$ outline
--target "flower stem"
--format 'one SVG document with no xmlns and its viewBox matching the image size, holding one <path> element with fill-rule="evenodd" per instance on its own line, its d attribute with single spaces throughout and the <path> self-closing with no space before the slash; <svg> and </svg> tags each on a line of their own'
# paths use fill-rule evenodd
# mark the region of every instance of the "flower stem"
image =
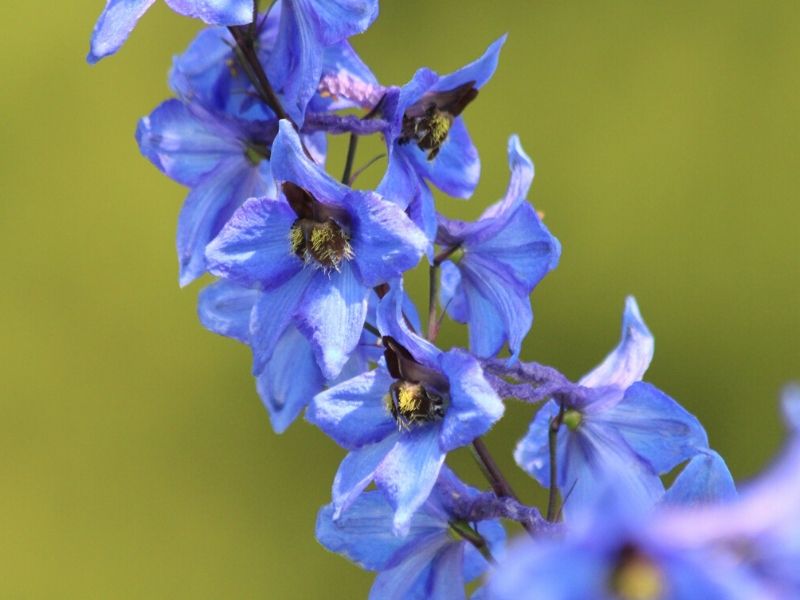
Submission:
<svg viewBox="0 0 800 600">
<path fill-rule="evenodd" d="M 499 497 L 508 497 L 519 502 L 518 496 L 514 492 L 510 485 L 500 470 L 490 453 L 482 438 L 478 437 L 472 443 L 473 454 L 484 475 L 487 479 L 495 493 Z M 534 531 L 531 525 L 527 523 L 520 523 L 529 533 L 534 536 Z"/>
<path fill-rule="evenodd" d="M 358 143 L 358 135 L 355 133 L 351 133 L 349 139 L 345 165 L 342 177 L 342 182 L 346 185 L 350 185 L 352 174 L 353 164 L 355 159 Z"/>
<path fill-rule="evenodd" d="M 552 522 L 556 519 L 558 502 L 557 499 L 558 494 L 557 477 L 558 473 L 557 464 L 557 436 L 563 420 L 565 410 L 565 406 L 562 400 L 559 411 L 555 418 L 550 422 L 548 430 L 549 462 L 549 472 L 550 482 L 548 498 L 547 514 L 546 517 L 548 521 Z"/>
<path fill-rule="evenodd" d="M 439 332 L 439 326 L 440 322 L 437 316 L 437 312 L 436 303 L 438 291 L 438 265 L 434 263 L 429 267 L 429 297 L 427 335 L 428 340 L 434 342 Z"/>
<path fill-rule="evenodd" d="M 497 564 L 484 537 L 473 528 L 470 524 L 465 521 L 458 520 L 449 522 L 450 528 L 461 538 L 471 543 L 484 557 L 490 564 Z"/>
</svg>

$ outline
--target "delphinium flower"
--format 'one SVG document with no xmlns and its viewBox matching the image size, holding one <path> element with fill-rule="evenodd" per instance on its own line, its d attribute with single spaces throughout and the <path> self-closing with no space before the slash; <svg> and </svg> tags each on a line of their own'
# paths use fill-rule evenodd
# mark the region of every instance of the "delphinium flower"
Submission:
<svg viewBox="0 0 800 600">
<path fill-rule="evenodd" d="M 392 510 L 385 497 L 378 491 L 365 492 L 343 513 L 337 517 L 333 503 L 323 507 L 317 517 L 316 535 L 321 544 L 329 550 L 342 554 L 365 569 L 378 572 L 369 596 L 375 600 L 399 600 L 409 598 L 435 598 L 441 600 L 466 599 L 464 585 L 478 577 L 489 568 L 489 559 L 497 559 L 501 554 L 505 533 L 501 524 L 495 519 L 469 523 L 461 510 L 466 502 L 478 495 L 478 491 L 462 483 L 445 466 L 431 494 L 410 520 L 408 534 L 402 537 L 395 535 L 392 529 Z"/>
<path fill-rule="evenodd" d="M 410 201 L 410 212 L 432 241 L 435 237 L 437 222 L 433 198 L 424 180 L 428 180 L 441 190 L 452 196 L 466 198 L 472 195 L 480 175 L 480 162 L 478 154 L 460 115 L 492 76 L 497 66 L 500 50 L 505 40 L 505 35 L 490 45 L 482 57 L 449 75 L 441 76 L 428 69 L 420 69 L 408 83 L 401 87 L 389 90 L 380 109 L 390 128 L 385 137 L 389 153 L 389 168 L 382 187 L 384 195 L 406 207 Z M 415 190 L 414 196 L 409 196 L 409 190 Z"/>
<path fill-rule="evenodd" d="M 557 460 L 557 486 L 566 500 L 564 514 L 591 504 L 599 486 L 611 475 L 626 487 L 631 504 L 657 502 L 665 492 L 660 476 L 709 446 L 706 434 L 700 422 L 671 398 L 650 384 L 641 381 L 653 355 L 653 337 L 642 319 L 635 299 L 627 298 L 620 343 L 608 357 L 568 392 L 559 397 L 561 404 L 554 399 L 547 402 L 537 413 L 526 436 L 520 441 L 515 451 L 515 460 L 543 486 L 550 486 L 550 454 L 549 435 L 554 419 L 560 419 L 555 455 Z"/>
<path fill-rule="evenodd" d="M 477 359 L 459 348 L 444 352 L 409 330 L 402 313 L 402 287 L 397 281 L 378 305 L 378 327 L 385 343 L 385 360 L 377 368 L 316 395 L 305 416 L 350 452 L 340 466 L 333 484 L 333 503 L 336 517 L 350 505 L 373 480 L 386 497 L 394 511 L 394 527 L 399 533 L 406 530 L 414 513 L 428 498 L 448 452 L 470 443 L 489 429 L 503 415 L 504 405 L 484 377 Z"/>
<path fill-rule="evenodd" d="M 443 248 L 441 255 L 449 257 L 441 262 L 441 303 L 451 317 L 460 322 L 469 324 L 470 350 L 483 359 L 495 356 L 507 341 L 513 360 L 518 357 L 523 339 L 530 329 L 533 319 L 529 296 L 533 289 L 549 271 L 556 267 L 560 254 L 560 244 L 541 221 L 535 210 L 526 200 L 534 174 L 534 165 L 522 148 L 518 136 L 512 136 L 508 143 L 508 160 L 511 173 L 505 197 L 487 209 L 476 222 L 469 223 L 447 219 L 440 215 L 436 242 Z"/>
<path fill-rule="evenodd" d="M 155 0 L 107 0 L 106 5 L 94 27 L 90 43 L 90 51 L 87 57 L 88 62 L 95 63 L 104 57 L 115 53 L 124 43 L 144 13 L 154 4 Z M 253 22 L 254 12 L 252 0 L 164 0 L 172 9 L 182 15 L 201 19 L 211 25 L 243 25 Z"/>
<path fill-rule="evenodd" d="M 311 343 L 318 363 L 326 379 L 336 379 L 360 339 L 366 318 L 368 297 L 373 287 L 398 276 L 418 263 L 427 242 L 424 236 L 399 207 L 372 192 L 354 190 L 337 182 L 306 156 L 296 132 L 287 121 L 281 121 L 279 134 L 272 145 L 271 173 L 281 187 L 281 197 L 251 199 L 242 206 L 207 248 L 206 256 L 212 273 L 247 286 L 259 286 L 263 291 L 257 309 L 263 316 L 257 350 L 265 360 L 272 356 L 278 337 L 293 322 Z"/>
</svg>

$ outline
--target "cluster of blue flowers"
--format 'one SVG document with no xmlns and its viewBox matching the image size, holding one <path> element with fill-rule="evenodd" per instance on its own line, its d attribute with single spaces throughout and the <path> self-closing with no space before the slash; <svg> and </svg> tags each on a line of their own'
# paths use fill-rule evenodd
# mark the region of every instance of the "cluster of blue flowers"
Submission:
<svg viewBox="0 0 800 600">
<path fill-rule="evenodd" d="M 509 182 L 504 196 L 473 222 L 455 221 L 437 212 L 432 187 L 453 197 L 470 198 L 478 182 L 481 164 L 464 122 L 469 106 L 494 73 L 505 38 L 493 42 L 479 59 L 446 76 L 422 68 L 404 85 L 381 85 L 347 40 L 366 30 L 378 15 L 378 0 L 278 0 L 262 13 L 254 0 L 165 0 L 174 11 L 209 24 L 173 63 L 168 80 L 175 95 L 138 123 L 137 138 L 142 153 L 167 176 L 190 188 L 178 221 L 177 245 L 181 286 L 207 273 L 218 278 L 199 294 L 199 319 L 212 331 L 250 346 L 256 385 L 276 432 L 282 432 L 301 414 L 348 451 L 333 480 L 332 499 L 317 515 L 317 537 L 322 545 L 377 573 L 370 597 L 460 599 L 473 579 L 472 598 L 525 599 L 800 598 L 800 390 L 787 388 L 783 406 L 792 431 L 788 450 L 771 470 L 739 493 L 723 460 L 710 446 L 702 424 L 661 390 L 642 380 L 653 355 L 653 339 L 633 298 L 626 301 L 620 342 L 604 361 L 575 384 L 552 367 L 519 361 L 520 347 L 532 324 L 530 293 L 559 260 L 560 246 L 528 199 L 535 167 L 515 135 L 508 141 Z M 481 438 L 502 416 L 508 399 L 541 406 L 514 452 L 517 464 L 550 493 L 545 514 L 518 501 Z M 88 60 L 93 63 L 117 51 L 154 0 L 109 0 L 94 30 Z M 386 171 L 376 190 L 355 189 L 354 159 L 359 136 L 380 135 L 386 146 Z M 449 451 L 470 445 L 488 480 L 488 492 L 468 487 L 444 464 Z M 403 275 L 423 261 L 431 268 L 426 328 L 403 286 Z M 440 349 L 435 343 L 443 314 L 469 327 L 469 348 Z M 350 135 L 345 174 L 335 179 L 324 168 L 328 135 Z M 508 547 L 503 522 L 519 524 L 525 531 Z"/>
</svg>

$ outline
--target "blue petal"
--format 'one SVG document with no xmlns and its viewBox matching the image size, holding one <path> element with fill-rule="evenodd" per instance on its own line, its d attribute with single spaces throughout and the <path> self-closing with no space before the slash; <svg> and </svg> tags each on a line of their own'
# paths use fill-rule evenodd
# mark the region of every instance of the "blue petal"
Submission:
<svg viewBox="0 0 800 600">
<path fill-rule="evenodd" d="M 487 542 L 493 557 L 498 561 L 503 559 L 504 555 L 504 548 L 506 537 L 506 532 L 501 522 L 493 519 L 474 524 L 475 529 Z M 484 556 L 471 544 L 465 544 L 465 551 L 463 565 L 463 577 L 466 582 L 470 582 L 483 574 L 488 569 L 489 564 Z"/>
<path fill-rule="evenodd" d="M 413 163 L 416 171 L 427 178 L 437 187 L 448 195 L 460 198 L 470 198 L 480 178 L 480 161 L 478 153 L 461 118 L 455 118 L 445 141 L 442 145 L 439 154 L 432 160 L 428 160 L 426 153 L 415 144 L 402 145 L 401 149 Z"/>
<path fill-rule="evenodd" d="M 606 358 L 600 365 L 581 379 L 579 384 L 588 387 L 616 386 L 624 389 L 637 381 L 641 380 L 653 356 L 654 344 L 653 337 L 642 318 L 637 303 L 633 297 L 629 296 L 626 301 L 623 319 L 621 339 L 617 347 Z"/>
<path fill-rule="evenodd" d="M 464 585 L 463 567 L 464 557 L 464 542 L 459 543 L 451 543 L 436 556 L 432 566 L 433 572 L 429 582 L 428 597 L 432 600 L 466 600 Z"/>
<path fill-rule="evenodd" d="M 352 242 L 355 259 L 355 266 L 363 284 L 372 287 L 400 276 L 403 272 L 415 267 L 428 245 L 428 239 L 412 222 L 401 208 L 373 193 L 355 191 L 347 196 L 347 202 L 353 211 L 353 234 Z"/>
<path fill-rule="evenodd" d="M 388 162 L 386 172 L 376 190 L 378 194 L 404 209 L 408 207 L 413 197 L 419 193 L 420 181 L 412 166 L 403 154 L 402 147 L 390 145 L 388 152 Z"/>
<path fill-rule="evenodd" d="M 250 337 L 249 325 L 251 312 L 259 294 L 258 291 L 223 280 L 219 280 L 207 286 L 200 292 L 198 300 L 198 312 L 201 322 L 209 330 L 220 335 L 233 338 L 244 343 L 249 343 Z"/>
<path fill-rule="evenodd" d="M 227 26 L 247 24 L 253 22 L 253 2 L 249 0 L 164 0 L 172 9 L 182 15 L 200 19 L 210 25 L 223 25 Z"/>
<path fill-rule="evenodd" d="M 406 546 L 417 543 L 417 539 L 427 538 L 432 534 L 442 534 L 442 524 L 421 513 L 416 514 L 408 537 L 400 537 L 393 534 L 391 528 L 392 510 L 382 493 L 378 491 L 370 491 L 362 494 L 338 519 L 334 520 L 334 508 L 331 503 L 321 509 L 317 518 L 316 535 L 321 544 L 329 550 L 342 554 L 363 568 L 371 570 L 382 570 L 387 569 L 398 553 Z"/>
<path fill-rule="evenodd" d="M 292 125 L 285 120 L 281 120 L 279 127 L 279 134 L 275 139 L 272 147 L 271 166 L 274 179 L 280 182 L 288 181 L 294 183 L 308 192 L 316 199 L 324 204 L 341 205 L 349 189 L 333 179 L 319 166 L 315 164 L 308 158 L 303 150 L 298 136 Z"/>
<path fill-rule="evenodd" d="M 94 64 L 104 57 L 115 53 L 123 44 L 136 25 L 138 21 L 154 2 L 156 0 L 107 0 L 106 6 L 95 24 L 90 43 L 90 51 L 87 56 L 87 62 Z"/>
<path fill-rule="evenodd" d="M 503 416 L 504 405 L 492 387 L 485 378 L 482 370 L 476 359 L 460 349 L 453 349 L 442 355 L 441 360 L 442 370 L 450 381 L 450 404 L 447 408 L 439 436 L 440 446 L 445 451 L 450 451 L 470 443 L 476 438 L 487 432 L 495 422 Z"/>
<path fill-rule="evenodd" d="M 293 327 L 289 327 L 281 336 L 270 359 L 257 379 L 257 390 L 269 413 L 272 425 L 276 433 L 283 433 L 296 418 L 313 396 L 323 388 L 324 380 L 320 371 L 316 364 L 312 350 L 306 339 Z"/>
<path fill-rule="evenodd" d="M 398 443 L 386 456 L 375 474 L 376 483 L 386 496 L 389 502 L 395 510 L 393 525 L 395 532 L 403 536 L 408 530 L 411 518 L 418 508 L 427 500 L 436 481 L 445 458 L 445 453 L 440 447 L 438 441 L 438 427 L 428 426 L 401 434 Z"/>
<path fill-rule="evenodd" d="M 235 59 L 232 49 L 234 42 L 229 30 L 223 27 L 202 29 L 183 53 L 174 57 L 168 78 L 170 87 L 180 99 L 186 102 L 198 102 L 206 108 L 229 114 L 237 114 L 237 111 L 227 111 L 228 103 L 244 93 L 250 84 L 243 72 L 236 80 L 243 85 L 237 94 L 230 94 L 233 76 L 228 64 Z"/>
<path fill-rule="evenodd" d="M 424 600 L 427 596 L 427 589 L 432 573 L 432 566 L 437 555 L 447 543 L 447 536 L 431 535 L 423 543 L 417 544 L 414 548 L 414 552 L 410 552 L 404 561 L 392 569 L 381 572 L 376 578 L 369 595 L 369 600 Z"/>
<path fill-rule="evenodd" d="M 298 326 L 311 343 L 318 363 L 326 379 L 333 379 L 337 377 L 359 342 L 365 321 L 367 309 L 367 298 L 370 290 L 357 280 L 349 263 L 344 263 L 340 271 L 327 274 L 322 271 L 317 271 L 304 295 L 298 311 Z"/>
<path fill-rule="evenodd" d="M 317 34 L 326 46 L 339 42 L 349 37 L 365 31 L 372 23 L 378 15 L 378 0 L 285 0 L 295 2 L 300 9 L 313 15 Z"/>
<path fill-rule="evenodd" d="M 359 107 L 372 108 L 379 102 L 385 91 L 378 83 L 374 75 L 348 42 L 343 41 L 325 49 L 321 79 L 317 93 L 309 103 L 308 110 L 316 112 L 333 111 Z"/>
<path fill-rule="evenodd" d="M 294 317 L 305 290 L 311 281 L 312 273 L 304 269 L 296 274 L 284 284 L 261 293 L 253 309 L 250 321 L 250 343 L 252 347 L 254 360 L 253 371 L 256 375 L 262 372 L 265 366 L 272 358 L 282 334 Z"/>
<path fill-rule="evenodd" d="M 559 412 L 558 404 L 552 400 L 548 400 L 537 412 L 529 427 L 528 432 L 518 443 L 514 452 L 514 458 L 519 466 L 533 477 L 544 487 L 549 487 L 550 483 L 549 468 L 549 462 L 548 434 L 550 422 Z M 558 437 L 558 443 L 557 456 L 559 460 L 564 456 L 566 449 L 566 434 L 561 430 Z"/>
<path fill-rule="evenodd" d="M 721 456 L 712 450 L 706 450 L 695 455 L 686 465 L 666 493 L 661 502 L 671 505 L 684 505 L 689 506 L 701 504 L 717 504 L 733 500 L 737 497 L 736 487 L 732 476 Z"/>
<path fill-rule="evenodd" d="M 378 442 L 350 452 L 344 459 L 340 465 L 335 476 L 332 488 L 332 497 L 334 509 L 333 519 L 338 519 L 359 496 L 368 485 L 372 482 L 377 470 L 386 456 L 395 446 L 399 440 L 399 433 L 395 433 Z"/>
<path fill-rule="evenodd" d="M 437 214 L 433 196 L 427 185 L 420 179 L 417 189 L 417 193 L 414 194 L 408 207 L 408 214 L 410 218 L 423 232 L 428 241 L 426 252 L 429 262 L 433 263 L 433 245 L 436 235 L 438 224 Z"/>
<path fill-rule="evenodd" d="M 502 223 L 502 216 L 498 220 L 503 226 L 493 229 L 491 238 L 484 235 L 489 232 L 484 229 L 476 239 L 467 238 L 465 245 L 468 260 L 478 257 L 492 270 L 511 278 L 530 293 L 546 274 L 557 266 L 561 250 L 560 244 L 544 225 L 530 204 L 522 203 Z"/>
<path fill-rule="evenodd" d="M 800 384 L 789 384 L 783 389 L 781 397 L 782 408 L 785 421 L 794 431 L 800 431 Z"/>
<path fill-rule="evenodd" d="M 468 82 L 474 82 L 475 88 L 481 88 L 490 80 L 496 69 L 498 63 L 500 51 L 507 38 L 507 35 L 503 35 L 489 46 L 483 55 L 475 61 L 448 75 L 443 76 L 432 86 L 431 91 L 447 91 L 452 90 Z"/>
<path fill-rule="evenodd" d="M 224 159 L 237 158 L 245 165 L 246 158 L 244 146 L 237 138 L 237 132 L 210 117 L 203 119 L 197 114 L 189 111 L 183 103 L 173 99 L 163 103 L 147 117 L 142 118 L 137 127 L 136 138 L 143 155 L 168 176 L 182 184 L 189 186 L 196 186 L 203 176 L 211 171 Z"/>
<path fill-rule="evenodd" d="M 316 395 L 310 405 L 306 415 L 307 420 L 320 428 L 342 446 L 351 450 L 380 441 L 398 428 L 388 411 L 384 399 L 393 380 L 383 366 L 335 386 Z"/>
<path fill-rule="evenodd" d="M 664 474 L 680 463 L 695 455 L 697 451 L 708 447 L 707 435 L 699 421 L 668 396 L 650 384 L 640 382 L 629 387 L 621 401 L 615 405 L 596 414 L 596 419 L 617 429 L 630 446 L 658 472 Z"/>
<path fill-rule="evenodd" d="M 431 368 L 438 369 L 440 350 L 432 344 L 409 330 L 403 311 L 406 296 L 403 290 L 402 280 L 397 280 L 391 284 L 390 290 L 379 303 L 377 309 L 377 326 L 382 334 L 391 336 L 411 353 L 415 360 Z"/>
<path fill-rule="evenodd" d="M 458 322 L 465 323 L 468 321 L 469 317 L 468 305 L 466 301 L 466 296 L 461 283 L 461 273 L 457 266 L 451 261 L 447 260 L 441 264 L 440 269 L 441 276 L 439 297 L 440 303 L 445 309 L 449 316 Z"/>
<path fill-rule="evenodd" d="M 205 272 L 207 267 L 205 253 L 206 247 L 228 221 L 239 206 L 249 197 L 265 193 L 270 184 L 264 177 L 260 170 L 247 165 L 237 158 L 224 160 L 219 166 L 204 177 L 189 193 L 179 215 L 177 235 L 177 244 L 180 272 L 180 285 L 185 286 Z M 241 283 L 252 283 L 251 279 Z"/>
<path fill-rule="evenodd" d="M 304 264 L 291 250 L 288 237 L 290 229 L 297 217 L 286 202 L 265 198 L 253 198 L 243 204 L 208 247 L 206 253 L 210 271 L 216 275 L 232 279 L 246 285 L 260 285 L 268 289 L 280 286 L 303 268 Z"/>
<path fill-rule="evenodd" d="M 507 340 L 514 360 L 518 357 L 523 339 L 530 329 L 533 319 L 528 290 L 520 287 L 518 283 L 505 278 L 487 261 L 478 256 L 465 256 L 461 263 L 462 285 L 469 308 L 469 335 L 471 351 L 481 358 L 488 358 L 496 355 L 502 347 L 503 342 Z"/>
</svg>

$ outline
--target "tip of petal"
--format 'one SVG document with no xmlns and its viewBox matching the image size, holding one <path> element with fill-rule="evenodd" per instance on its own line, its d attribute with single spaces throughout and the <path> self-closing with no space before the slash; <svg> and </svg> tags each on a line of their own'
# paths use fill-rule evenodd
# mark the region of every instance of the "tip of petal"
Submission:
<svg viewBox="0 0 800 600">
<path fill-rule="evenodd" d="M 781 395 L 781 400 L 784 418 L 789 426 L 796 432 L 800 432 L 800 384 L 796 383 L 791 383 L 784 388 Z"/>
</svg>

